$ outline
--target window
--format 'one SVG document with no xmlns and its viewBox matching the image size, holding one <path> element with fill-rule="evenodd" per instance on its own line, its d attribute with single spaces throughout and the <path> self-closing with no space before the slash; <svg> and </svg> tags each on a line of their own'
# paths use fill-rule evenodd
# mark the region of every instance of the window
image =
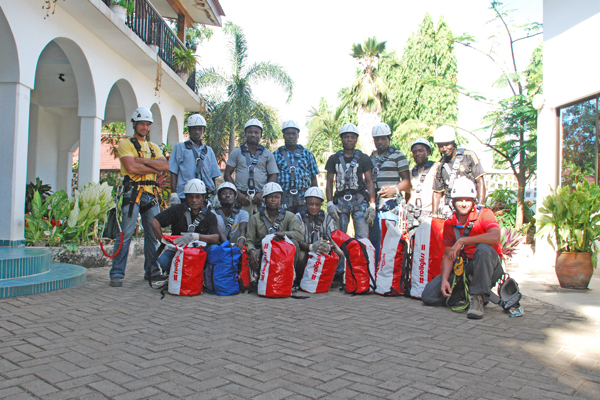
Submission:
<svg viewBox="0 0 600 400">
<path fill-rule="evenodd" d="M 588 181 L 598 183 L 598 171 L 599 167 L 598 156 L 599 151 L 598 134 L 599 119 L 598 106 L 599 97 L 592 99 L 561 109 L 562 137 L 561 185 L 572 185 L 575 181 L 575 175 L 582 174 Z"/>
</svg>

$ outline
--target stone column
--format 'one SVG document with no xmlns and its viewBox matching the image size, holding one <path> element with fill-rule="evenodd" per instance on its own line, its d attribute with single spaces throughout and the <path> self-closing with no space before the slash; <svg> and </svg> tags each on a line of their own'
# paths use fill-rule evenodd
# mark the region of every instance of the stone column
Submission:
<svg viewBox="0 0 600 400">
<path fill-rule="evenodd" d="M 0 199 L 0 246 L 21 244 L 24 239 L 24 214 L 26 182 L 28 147 L 29 113 L 31 88 L 19 83 L 0 83 L 0 122 L 0 148 L 3 154 L 0 158 L 0 182 L 4 192 Z"/>
<path fill-rule="evenodd" d="M 87 182 L 99 182 L 100 168 L 100 157 L 101 139 L 102 119 L 95 117 L 81 117 L 80 145 L 79 150 L 79 170 L 78 187 L 81 189 Z"/>
</svg>

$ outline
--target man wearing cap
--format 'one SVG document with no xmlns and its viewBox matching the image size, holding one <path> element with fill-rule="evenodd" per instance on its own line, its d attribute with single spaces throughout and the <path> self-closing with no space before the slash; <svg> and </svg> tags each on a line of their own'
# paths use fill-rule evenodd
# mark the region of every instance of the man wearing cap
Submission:
<svg viewBox="0 0 600 400">
<path fill-rule="evenodd" d="M 246 240 L 246 234 L 249 217 L 247 211 L 234 207 L 237 191 L 235 185 L 229 182 L 225 182 L 219 186 L 217 193 L 220 205 L 213 210 L 217 215 L 219 230 L 223 236 L 222 241 L 228 240 L 232 244 L 242 249 Z"/>
<path fill-rule="evenodd" d="M 312 186 L 318 186 L 317 177 L 319 172 L 314 155 L 309 150 L 298 144 L 299 133 L 300 129 L 298 124 L 292 120 L 288 120 L 283 123 L 282 128 L 285 144 L 273 153 L 279 170 L 278 181 L 283 190 L 282 201 L 282 206 L 292 213 L 296 213 L 305 208 L 304 201 L 304 194 L 307 189 Z"/>
<path fill-rule="evenodd" d="M 331 233 L 338 229 L 336 223 L 330 215 L 320 209 L 325 198 L 323 191 L 317 187 L 311 187 L 304 193 L 306 208 L 295 215 L 301 226 L 303 238 L 298 242 L 300 251 L 298 261 L 295 265 L 296 273 L 296 282 L 298 285 L 302 278 L 308 259 L 308 253 L 311 252 L 328 254 L 333 249 L 340 258 L 343 258 L 343 253 L 339 248 L 331 239 Z"/>
<path fill-rule="evenodd" d="M 146 140 L 153 118 L 151 111 L 143 106 L 134 111 L 131 121 L 133 124 L 134 134 L 131 138 L 120 140 L 118 150 L 121 166 L 121 173 L 124 177 L 123 181 L 122 208 L 122 220 L 121 225 L 123 236 L 122 247 L 119 235 L 115 241 L 114 248 L 115 256 L 112 260 L 112 267 L 109 273 L 110 279 L 110 286 L 121 287 L 124 278 L 130 244 L 138 219 L 138 215 L 141 214 L 144 231 L 144 255 L 145 259 L 144 268 L 146 280 L 155 279 L 162 279 L 158 266 L 154 260 L 156 256 L 157 246 L 157 240 L 150 226 L 150 222 L 160 211 L 159 203 L 160 195 L 158 189 L 157 174 L 167 172 L 169 166 L 161 150 L 157 145 Z"/>
<path fill-rule="evenodd" d="M 269 234 L 275 234 L 275 240 L 282 240 L 286 236 L 293 241 L 296 247 L 296 260 L 299 255 L 298 246 L 298 241 L 302 240 L 302 233 L 300 225 L 294 214 L 287 211 L 281 206 L 281 196 L 283 191 L 278 183 L 270 182 L 263 187 L 262 197 L 265 203 L 265 208 L 250 217 L 248 225 L 247 239 L 246 244 L 249 257 L 249 263 L 255 277 L 259 271 L 262 247 L 262 239 Z"/>
<path fill-rule="evenodd" d="M 202 115 L 198 114 L 194 114 L 188 118 L 187 125 L 189 133 L 189 140 L 174 145 L 169 161 L 171 194 L 170 201 L 171 205 L 178 204 L 181 200 L 185 200 L 185 195 L 184 188 L 186 183 L 192 179 L 199 179 L 204 182 L 209 195 L 215 194 L 216 180 L 221 174 L 214 152 L 212 148 L 202 143 L 202 137 L 206 128 L 206 121 Z"/>
<path fill-rule="evenodd" d="M 347 231 L 350 215 L 352 216 L 356 238 L 369 238 L 369 226 L 374 220 L 376 215 L 375 192 L 372 177 L 373 164 L 370 158 L 359 150 L 355 149 L 359 135 L 358 128 L 352 124 L 346 124 L 341 128 L 340 133 L 343 149 L 328 158 L 325 168 L 327 172 L 326 196 L 328 201 L 327 206 L 327 212 L 337 222 L 339 227 L 343 232 Z M 344 263 L 340 262 L 332 287 L 342 281 L 344 270 Z M 334 180 L 336 190 L 333 194 Z"/>
<path fill-rule="evenodd" d="M 452 203 L 455 210 L 451 218 L 445 221 L 443 239 L 445 246 L 444 257 L 442 263 L 442 273 L 427 284 L 422 294 L 422 299 L 425 305 L 434 306 L 447 305 L 456 309 L 462 308 L 457 301 L 471 299 L 466 318 L 473 319 L 483 319 L 484 306 L 489 300 L 491 290 L 504 273 L 500 258 L 502 254 L 500 245 L 501 233 L 499 225 L 493 212 L 488 208 L 476 206 L 475 199 L 477 195 L 475 186 L 471 180 L 465 177 L 459 177 L 454 184 L 451 194 Z M 463 264 L 455 263 L 458 257 L 462 257 Z M 467 289 L 468 296 L 465 295 L 465 286 Z"/>
<path fill-rule="evenodd" d="M 404 201 L 403 193 L 410 196 L 411 190 L 411 185 L 408 162 L 406 156 L 400 151 L 395 148 L 390 146 L 391 137 L 392 133 L 390 127 L 384 123 L 379 123 L 374 126 L 372 130 L 372 135 L 376 149 L 371 155 L 371 160 L 374 166 L 372 174 L 375 190 L 377 194 L 377 213 L 374 221 L 370 228 L 369 238 L 376 250 L 376 260 L 378 263 L 381 244 L 381 220 L 386 220 L 398 222 L 397 208 L 398 204 Z"/>
<path fill-rule="evenodd" d="M 485 172 L 475 153 L 469 150 L 462 148 L 457 149 L 456 142 L 456 135 L 454 129 L 445 125 L 438 128 L 434 134 L 434 141 L 438 147 L 442 157 L 440 161 L 440 165 L 437 170 L 433 185 L 432 211 L 440 215 L 448 216 L 452 214 L 449 207 L 450 201 L 450 194 L 455 181 L 459 176 L 464 176 L 470 179 L 475 183 L 477 190 L 477 204 L 485 204 L 486 191 L 484 177 Z M 445 204 L 440 208 L 441 199 L 446 196 Z"/>
<path fill-rule="evenodd" d="M 264 185 L 268 182 L 277 182 L 278 176 L 278 170 L 276 162 L 272 153 L 259 143 L 262 136 L 263 126 L 259 120 L 255 119 L 251 119 L 246 122 L 244 130 L 246 138 L 246 142 L 241 146 L 233 150 L 229 155 L 224 175 L 225 181 L 234 183 L 237 189 L 237 202 L 241 208 L 247 211 L 252 216 L 261 207 L 263 199 L 262 190 Z M 233 177 L 235 171 L 235 181 Z"/>
<path fill-rule="evenodd" d="M 162 237 L 162 228 L 171 226 L 171 235 L 183 235 L 174 240 L 174 244 L 182 247 L 193 241 L 198 240 L 206 242 L 208 246 L 204 250 L 209 253 L 215 246 L 219 244 L 219 233 L 216 215 L 208 210 L 205 204 L 206 188 L 204 182 L 194 178 L 187 182 L 184 188 L 184 192 L 186 196 L 186 202 L 172 205 L 167 209 L 158 214 L 151 222 L 151 227 L 156 237 Z M 168 272 L 175 254 L 175 250 L 167 250 L 159 257 L 158 262 L 163 270 Z"/>
<path fill-rule="evenodd" d="M 412 211 L 409 215 L 410 220 L 409 224 L 413 226 L 419 225 L 421 217 L 427 216 L 431 214 L 432 207 L 433 187 L 433 182 L 439 163 L 435 163 L 427 158 L 432 154 L 431 146 L 428 140 L 423 138 L 417 138 L 411 145 L 411 151 L 416 164 L 411 171 L 411 177 L 412 193 L 409 199 L 409 204 Z"/>
</svg>

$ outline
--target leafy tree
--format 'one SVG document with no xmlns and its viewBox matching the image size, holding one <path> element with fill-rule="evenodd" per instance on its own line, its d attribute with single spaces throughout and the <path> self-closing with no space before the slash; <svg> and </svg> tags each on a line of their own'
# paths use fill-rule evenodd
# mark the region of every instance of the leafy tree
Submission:
<svg viewBox="0 0 600 400">
<path fill-rule="evenodd" d="M 561 111 L 562 115 L 563 136 L 562 153 L 562 171 L 561 178 L 562 184 L 571 184 L 575 179 L 571 176 L 576 172 L 587 177 L 596 177 L 596 136 L 597 116 L 598 112 L 597 103 L 598 99 L 593 99 L 586 102 L 580 103 L 567 108 Z"/>
<path fill-rule="evenodd" d="M 114 122 L 104 126 L 102 130 L 103 134 L 101 138 L 101 143 L 110 145 L 110 153 L 115 159 L 119 159 L 118 151 L 118 147 L 119 143 L 122 139 L 126 137 L 126 122 Z"/>
<path fill-rule="evenodd" d="M 395 120 L 400 124 L 410 120 L 416 120 L 429 125 L 435 128 L 444 123 L 454 124 L 457 120 L 458 110 L 457 106 L 458 96 L 458 91 L 455 86 L 457 74 L 457 64 L 452 33 L 443 18 L 439 18 L 437 30 L 428 12 L 426 13 L 418 30 L 412 34 L 407 42 L 400 62 L 396 54 L 392 53 L 382 61 L 380 73 L 389 86 L 390 90 L 390 102 L 382 114 L 383 120 L 388 121 Z"/>
<path fill-rule="evenodd" d="M 508 44 L 510 65 L 505 65 L 497 60 L 505 58 L 493 48 L 486 52 L 473 46 L 474 38 L 468 34 L 456 38 L 457 43 L 476 50 L 488 57 L 497 65 L 501 72 L 499 79 L 495 83 L 496 87 L 510 89 L 511 96 L 496 103 L 494 109 L 485 116 L 486 125 L 481 128 L 491 130 L 488 139 L 482 140 L 473 135 L 480 142 L 491 149 L 508 164 L 518 182 L 517 199 L 517 210 L 515 227 L 520 229 L 523 224 L 525 215 L 525 189 L 527 182 L 535 172 L 536 166 L 537 139 L 536 135 L 537 119 L 537 112 L 532 105 L 533 94 L 542 93 L 542 49 L 533 52 L 531 62 L 525 71 L 518 71 L 514 46 L 516 42 L 528 38 L 541 34 L 540 30 L 541 24 L 535 22 L 517 26 L 510 24 L 510 15 L 512 11 L 505 8 L 501 2 L 490 1 L 490 9 L 494 14 L 494 20 L 498 21 L 504 31 L 504 37 Z"/>
<path fill-rule="evenodd" d="M 394 134 L 392 136 L 391 145 L 401 151 L 407 156 L 410 165 L 415 165 L 410 147 L 413 141 L 420 137 L 426 139 L 430 142 L 432 149 L 432 155 L 428 158 L 431 160 L 438 160 L 440 156 L 438 148 L 433 144 L 433 128 L 428 124 L 416 120 L 410 119 L 401 124 L 395 129 L 393 129 Z"/>
<path fill-rule="evenodd" d="M 386 42 L 378 42 L 375 36 L 365 40 L 363 44 L 353 44 L 351 56 L 359 61 L 360 67 L 358 71 L 356 80 L 350 88 L 344 89 L 340 92 L 343 107 L 347 107 L 356 113 L 358 120 L 358 127 L 361 134 L 359 139 L 362 150 L 368 154 L 375 148 L 370 134 L 373 126 L 381 121 L 382 108 L 386 103 L 389 91 L 388 86 L 378 72 L 378 66 L 384 54 L 386 46 Z"/>
<path fill-rule="evenodd" d="M 275 137 L 279 128 L 279 122 L 275 123 L 277 117 L 274 109 L 256 100 L 253 95 L 252 86 L 262 81 L 269 80 L 279 85 L 288 95 L 288 103 L 292 98 L 294 84 L 292 80 L 281 66 L 268 62 L 260 62 L 247 66 L 248 50 L 246 38 L 241 27 L 227 21 L 223 31 L 231 37 L 229 46 L 231 65 L 231 72 L 227 74 L 213 67 L 202 69 L 198 75 L 198 87 L 202 89 L 226 89 L 226 99 L 221 102 L 217 100 L 212 108 L 207 123 L 208 139 L 218 157 L 223 158 L 225 153 L 233 150 L 236 145 L 236 135 L 238 140 L 244 141 L 243 127 L 246 121 L 251 118 L 258 118 L 265 126 L 264 137 Z"/>
<path fill-rule="evenodd" d="M 343 107 L 335 109 L 329 106 L 325 99 L 321 98 L 318 108 L 311 108 L 308 116 L 310 119 L 307 125 L 308 129 L 308 139 L 307 148 L 313 152 L 317 161 L 320 165 L 324 165 L 330 155 L 342 148 L 341 140 L 339 135 L 340 127 L 347 123 L 356 123 L 356 119 L 354 115 L 349 115 Z"/>
</svg>

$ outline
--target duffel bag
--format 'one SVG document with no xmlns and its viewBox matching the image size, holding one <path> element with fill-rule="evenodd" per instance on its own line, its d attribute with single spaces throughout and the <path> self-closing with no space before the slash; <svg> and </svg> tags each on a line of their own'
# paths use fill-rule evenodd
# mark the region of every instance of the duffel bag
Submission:
<svg viewBox="0 0 600 400">
<path fill-rule="evenodd" d="M 339 262 L 339 257 L 332 250 L 329 254 L 310 252 L 309 251 L 307 264 L 305 269 L 303 277 L 300 283 L 300 289 L 309 293 L 321 293 L 329 291 Z"/>
<path fill-rule="evenodd" d="M 408 279 L 409 275 L 408 266 L 408 232 L 402 233 L 392 221 L 381 220 L 381 248 L 379 264 L 375 276 L 376 287 L 375 292 L 382 295 L 389 296 L 396 296 L 403 295 L 408 289 Z"/>
<path fill-rule="evenodd" d="M 202 293 L 203 287 L 204 269 L 207 257 L 207 253 L 204 250 L 206 243 L 202 241 L 195 241 L 191 242 L 184 247 L 180 247 L 173 244 L 173 240 L 180 236 L 163 236 L 163 243 L 169 248 L 176 251 L 171 264 L 168 288 L 169 293 L 173 295 L 188 296 L 194 296 Z"/>
<path fill-rule="evenodd" d="M 411 280 L 410 293 L 411 297 L 420 299 L 423 291 L 428 282 L 441 273 L 441 266 L 444 254 L 443 231 L 445 220 L 438 218 L 425 217 L 415 232 L 413 240 L 413 251 L 410 282 Z"/>
<path fill-rule="evenodd" d="M 371 242 L 367 238 L 357 239 L 351 237 L 340 230 L 335 230 L 331 235 L 332 240 L 340 247 L 344 254 L 346 264 L 344 285 L 346 293 L 355 294 L 363 294 L 372 292 L 375 288 L 375 249 Z"/>
<path fill-rule="evenodd" d="M 240 287 L 238 277 L 238 264 L 241 257 L 241 253 L 239 249 L 231 246 L 229 241 L 226 241 L 218 247 L 213 248 L 208 256 L 204 272 L 204 284 L 207 292 L 216 295 L 234 295 L 239 293 Z"/>
<path fill-rule="evenodd" d="M 262 248 L 263 254 L 261 260 L 261 266 L 258 281 L 258 295 L 266 297 L 290 297 L 292 293 L 292 289 L 295 276 L 294 264 L 295 254 L 295 247 L 292 241 L 286 237 L 282 240 L 278 241 L 273 240 L 275 236 L 273 233 L 264 237 L 262 241 Z"/>
</svg>

